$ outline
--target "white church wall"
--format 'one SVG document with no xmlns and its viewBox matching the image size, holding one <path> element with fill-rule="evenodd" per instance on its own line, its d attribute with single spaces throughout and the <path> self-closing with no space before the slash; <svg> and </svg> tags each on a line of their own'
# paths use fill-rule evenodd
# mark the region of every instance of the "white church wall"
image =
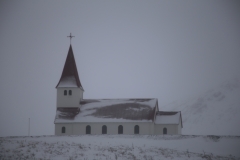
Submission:
<svg viewBox="0 0 240 160">
<path fill-rule="evenodd" d="M 86 134 L 86 127 L 87 125 L 91 126 L 91 134 L 102 134 L 102 126 L 105 125 L 106 125 L 107 129 L 107 134 L 118 134 L 118 126 L 121 125 L 123 126 L 123 134 L 134 134 L 134 129 L 135 125 L 138 125 L 139 127 L 139 134 L 152 134 L 153 132 L 152 128 L 152 124 L 151 122 L 149 123 L 130 122 L 122 123 L 113 122 L 110 122 L 106 123 L 81 123 L 75 124 L 74 128 L 78 128 L 73 130 L 77 131 L 73 134 Z"/>
<path fill-rule="evenodd" d="M 57 88 L 57 107 L 79 107 L 80 98 L 81 100 L 83 96 L 83 91 L 79 88 Z M 67 91 L 67 95 L 64 95 L 64 91 L 66 90 Z M 71 90 L 72 91 L 72 95 L 69 95 L 69 91 Z"/>
<path fill-rule="evenodd" d="M 182 129 L 181 120 L 180 118 L 180 123 L 178 125 L 178 134 L 182 134 Z"/>
<path fill-rule="evenodd" d="M 123 126 L 123 134 L 134 134 L 134 129 L 135 125 L 138 125 L 139 127 L 139 134 L 140 134 L 144 135 L 149 134 L 149 135 L 154 134 L 154 124 L 151 122 L 127 122 L 123 123 L 113 122 L 109 122 L 105 123 L 82 123 L 64 124 L 55 124 L 55 135 L 69 135 L 67 134 L 76 135 L 82 135 L 86 134 L 86 127 L 88 124 L 91 128 L 91 134 L 102 134 L 102 126 L 105 125 L 107 126 L 107 134 L 118 134 L 118 126 L 121 125 Z M 66 133 L 62 133 L 62 130 L 61 130 L 63 126 L 66 127 Z"/>
<path fill-rule="evenodd" d="M 123 134 L 127 134 L 129 135 L 134 134 L 134 129 L 135 125 L 139 125 L 139 134 L 146 135 L 153 135 L 151 134 L 162 135 L 163 133 L 163 129 L 167 127 L 167 134 L 170 135 L 181 134 L 182 128 L 180 122 L 177 126 L 177 124 L 163 124 L 165 125 L 159 124 L 154 124 L 150 122 L 143 123 L 139 122 L 131 122 L 121 123 L 113 122 L 109 122 L 107 123 L 77 123 L 55 124 L 55 135 L 82 135 L 86 134 L 86 127 L 88 124 L 91 128 L 91 134 L 102 134 L 102 126 L 105 125 L 107 126 L 107 134 L 118 134 L 118 126 L 121 125 L 123 126 Z M 65 127 L 65 133 L 62 133 L 62 127 Z"/>
<path fill-rule="evenodd" d="M 161 136 L 163 133 L 163 129 L 166 128 L 167 128 L 167 134 L 171 135 L 180 134 L 182 133 L 179 133 L 179 131 L 178 126 L 180 125 L 174 124 L 163 124 L 165 125 L 161 124 L 155 124 L 155 128 L 154 126 L 155 130 L 155 134 L 158 135 L 160 134 Z"/>
<path fill-rule="evenodd" d="M 55 124 L 55 135 L 72 135 L 73 131 L 73 124 Z M 65 133 L 62 133 L 62 127 L 65 127 Z"/>
</svg>

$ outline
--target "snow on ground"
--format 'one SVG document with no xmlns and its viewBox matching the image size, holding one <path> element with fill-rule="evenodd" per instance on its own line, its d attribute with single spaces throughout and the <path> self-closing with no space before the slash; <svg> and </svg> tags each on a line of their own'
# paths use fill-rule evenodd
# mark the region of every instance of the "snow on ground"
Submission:
<svg viewBox="0 0 240 160">
<path fill-rule="evenodd" d="M 68 159 L 81 159 L 85 160 L 102 159 L 117 160 L 124 159 L 137 159 L 141 160 L 146 159 L 157 159 L 155 160 L 174 159 L 178 160 L 185 159 L 191 159 L 195 160 L 202 159 L 221 159 L 225 160 L 230 159 L 240 159 L 240 154 L 239 150 L 240 146 L 240 136 L 185 136 L 177 135 L 173 136 L 147 135 L 82 135 L 80 136 L 50 136 L 28 137 L 8 137 L 0 138 L 0 159 L 51 159 L 55 160 Z"/>
</svg>

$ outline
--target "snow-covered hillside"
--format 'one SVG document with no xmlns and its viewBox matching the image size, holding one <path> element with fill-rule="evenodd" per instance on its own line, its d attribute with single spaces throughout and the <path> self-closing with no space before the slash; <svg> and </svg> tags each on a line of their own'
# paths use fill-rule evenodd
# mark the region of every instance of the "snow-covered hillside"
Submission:
<svg viewBox="0 0 240 160">
<path fill-rule="evenodd" d="M 238 78 L 236 78 L 229 81 L 225 82 L 218 86 L 197 97 L 185 101 L 179 102 L 174 102 L 165 106 L 159 108 L 163 110 L 182 111 L 183 127 L 182 134 L 201 135 L 240 135 L 240 82 Z"/>
<path fill-rule="evenodd" d="M 80 136 L 52 136 L 30 137 L 10 137 L 0 138 L 0 160 L 8 159 L 6 160 L 25 159 L 36 159 L 67 160 L 124 160 L 128 159 L 149 160 L 164 160 L 168 159 L 175 160 L 187 160 L 185 159 L 194 160 L 206 159 L 219 160 L 240 159 L 240 155 L 239 151 L 240 145 L 240 137 L 232 136 L 182 136 L 178 135 L 174 136 L 167 135 L 164 136 L 160 135 L 156 136 L 150 135 L 84 135 Z"/>
</svg>

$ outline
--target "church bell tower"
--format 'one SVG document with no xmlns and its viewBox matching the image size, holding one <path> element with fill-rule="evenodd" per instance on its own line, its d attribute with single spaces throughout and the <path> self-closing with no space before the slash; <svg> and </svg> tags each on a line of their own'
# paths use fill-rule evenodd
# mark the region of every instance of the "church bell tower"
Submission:
<svg viewBox="0 0 240 160">
<path fill-rule="evenodd" d="M 78 73 L 72 48 L 71 43 L 69 49 L 61 77 L 56 87 L 57 91 L 57 108 L 63 108 L 61 107 L 68 108 L 72 108 L 79 107 L 80 105 L 80 100 L 83 99 L 83 94 L 84 90 L 81 84 Z M 70 35 L 70 41 L 71 39 L 71 33 Z"/>
</svg>

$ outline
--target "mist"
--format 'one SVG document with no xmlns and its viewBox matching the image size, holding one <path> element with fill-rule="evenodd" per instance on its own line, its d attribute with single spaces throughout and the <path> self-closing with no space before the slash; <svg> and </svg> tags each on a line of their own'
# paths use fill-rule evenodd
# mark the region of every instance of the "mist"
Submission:
<svg viewBox="0 0 240 160">
<path fill-rule="evenodd" d="M 70 43 L 68 36 L 71 32 L 74 37 L 71 42 L 81 83 L 85 91 L 83 96 L 87 99 L 116 98 L 158 98 L 159 109 L 175 100 L 186 99 L 199 94 L 229 79 L 240 76 L 240 3 L 235 1 L 135 1 L 60 1 L 0 1 L 0 8 L 0 125 L 1 129 L 0 136 L 20 136 L 28 134 L 28 121 L 30 117 L 30 135 L 54 135 L 54 120 L 56 108 L 56 91 L 55 87 L 60 78 Z"/>
</svg>

